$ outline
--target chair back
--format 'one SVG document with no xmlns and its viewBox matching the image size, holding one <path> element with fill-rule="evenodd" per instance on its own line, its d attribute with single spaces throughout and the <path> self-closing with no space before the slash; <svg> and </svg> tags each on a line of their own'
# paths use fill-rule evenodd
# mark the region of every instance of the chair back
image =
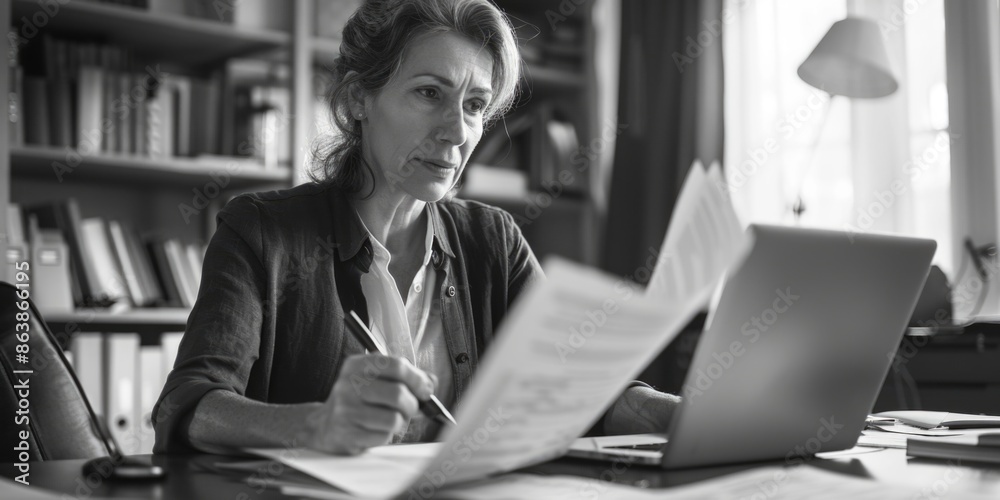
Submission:
<svg viewBox="0 0 1000 500">
<path fill-rule="evenodd" d="M 94 458 L 115 455 L 111 446 L 100 430 L 99 423 L 73 370 L 67 361 L 61 348 L 32 302 L 19 297 L 17 288 L 8 283 L 0 282 L 0 416 L 7 431 L 0 433 L 0 448 L 8 451 L 26 447 L 29 461 Z M 28 408 L 27 419 L 16 420 L 19 409 Z M 17 458 L 18 454 L 5 453 L 5 457 Z M 28 432 L 27 439 L 21 439 L 23 429 Z M 28 362 L 24 363 L 19 354 L 27 356 Z M 25 327 L 19 325 L 27 325 L 27 338 L 23 335 Z M 26 350 L 18 345 L 27 345 L 27 352 L 17 352 Z M 28 306 L 26 311 L 21 308 L 26 301 Z M 29 369 L 32 373 L 15 373 Z M 28 289 L 30 294 L 34 292 L 33 287 Z"/>
</svg>

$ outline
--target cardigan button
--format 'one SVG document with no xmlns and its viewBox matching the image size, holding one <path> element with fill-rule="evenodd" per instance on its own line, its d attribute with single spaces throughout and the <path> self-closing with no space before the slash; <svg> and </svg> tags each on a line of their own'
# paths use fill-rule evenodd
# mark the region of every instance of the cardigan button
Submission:
<svg viewBox="0 0 1000 500">
<path fill-rule="evenodd" d="M 449 286 L 447 292 L 448 296 L 450 297 L 454 297 L 456 294 L 456 288 L 453 286 Z"/>
<path fill-rule="evenodd" d="M 469 361 L 469 357 L 467 353 L 463 352 L 459 354 L 458 354 L 455 359 L 456 363 L 461 364 L 463 364 Z"/>
</svg>

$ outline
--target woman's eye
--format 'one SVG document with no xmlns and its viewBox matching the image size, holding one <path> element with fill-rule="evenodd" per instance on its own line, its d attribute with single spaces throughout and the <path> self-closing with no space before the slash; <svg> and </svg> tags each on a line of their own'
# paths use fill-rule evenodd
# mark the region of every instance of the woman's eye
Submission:
<svg viewBox="0 0 1000 500">
<path fill-rule="evenodd" d="M 418 89 L 418 92 L 425 97 L 434 99 L 438 97 L 438 93 L 437 89 L 429 88 Z"/>
<path fill-rule="evenodd" d="M 475 100 L 469 102 L 468 106 L 470 111 L 477 114 L 483 112 L 485 108 L 485 103 L 479 100 Z"/>
</svg>

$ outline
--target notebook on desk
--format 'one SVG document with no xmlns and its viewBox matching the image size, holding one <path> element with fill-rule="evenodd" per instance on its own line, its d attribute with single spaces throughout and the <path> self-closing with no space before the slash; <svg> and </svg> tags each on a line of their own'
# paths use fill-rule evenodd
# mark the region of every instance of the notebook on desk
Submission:
<svg viewBox="0 0 1000 500">
<path fill-rule="evenodd" d="M 931 240 L 879 235 L 752 225 L 753 248 L 740 268 L 729 276 L 696 350 L 683 389 L 684 399 L 666 432 L 668 439 L 658 435 L 645 442 L 628 437 L 586 438 L 577 440 L 568 452 L 570 456 L 628 461 L 677 468 L 787 458 L 849 448 L 856 443 L 891 363 L 928 272 L 936 244 Z"/>
</svg>

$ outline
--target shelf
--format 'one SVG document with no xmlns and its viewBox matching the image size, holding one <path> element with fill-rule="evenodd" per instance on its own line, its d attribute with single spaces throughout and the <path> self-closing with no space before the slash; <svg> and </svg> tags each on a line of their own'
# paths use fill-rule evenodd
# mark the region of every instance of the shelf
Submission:
<svg viewBox="0 0 1000 500">
<path fill-rule="evenodd" d="M 146 185 L 152 187 L 165 185 L 188 186 L 214 182 L 216 177 L 225 178 L 222 173 L 229 173 L 229 181 L 223 188 L 228 189 L 290 182 L 292 173 L 289 168 L 268 169 L 255 165 L 240 163 L 205 163 L 183 158 L 156 159 L 130 155 L 112 155 L 108 154 L 86 157 L 71 170 L 65 171 L 60 166 L 61 178 L 56 173 L 55 162 L 68 166 L 66 149 L 58 149 L 51 147 L 26 146 L 12 148 L 10 155 L 12 175 L 16 176 L 41 177 L 54 181 L 97 180 Z"/>
<path fill-rule="evenodd" d="M 340 46 L 340 39 L 320 37 L 314 37 L 310 40 L 314 63 L 325 66 L 331 66 L 335 59 L 339 56 Z"/>
<path fill-rule="evenodd" d="M 145 10 L 130 7 L 74 1 L 59 3 L 59 11 L 53 16 L 45 16 L 48 21 L 44 28 L 68 36 L 89 37 L 126 46 L 137 53 L 150 58 L 192 65 L 215 63 L 224 59 L 289 46 L 292 38 L 288 33 L 247 29 L 213 21 L 167 14 L 151 13 Z M 35 0 L 13 0 L 13 19 L 31 18 L 41 9 Z"/>
<path fill-rule="evenodd" d="M 50 329 L 54 332 L 70 331 L 121 332 L 156 333 L 180 331 L 184 331 L 190 310 L 185 308 L 147 308 L 115 312 L 96 310 L 78 310 L 70 312 L 41 312 Z"/>
</svg>

